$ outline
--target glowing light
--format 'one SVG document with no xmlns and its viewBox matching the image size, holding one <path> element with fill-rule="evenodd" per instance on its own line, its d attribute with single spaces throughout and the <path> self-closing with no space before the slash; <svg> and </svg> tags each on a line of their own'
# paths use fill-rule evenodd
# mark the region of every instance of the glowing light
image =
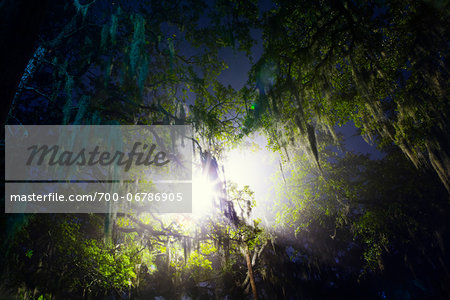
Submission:
<svg viewBox="0 0 450 300">
<path fill-rule="evenodd" d="M 194 216 L 199 217 L 205 216 L 211 213 L 212 211 L 213 204 L 218 193 L 215 189 L 214 183 L 212 182 L 205 176 L 199 170 L 193 174 L 192 187 L 193 191 L 192 193 L 193 197 L 192 202 L 192 211 Z"/>
<path fill-rule="evenodd" d="M 228 186 L 233 182 L 237 184 L 238 189 L 242 189 L 247 184 L 255 194 L 256 206 L 252 210 L 251 218 L 260 218 L 266 216 L 266 209 L 271 209 L 265 205 L 270 200 L 273 193 L 271 190 L 271 177 L 278 169 L 278 155 L 273 153 L 265 147 L 267 141 L 262 135 L 256 135 L 244 141 L 244 146 L 238 148 L 232 149 L 226 153 L 225 161 L 223 161 L 224 169 L 224 173 Z"/>
<path fill-rule="evenodd" d="M 260 136 L 256 136 L 251 139 L 248 139 L 242 147 L 228 150 L 219 163 L 219 179 L 222 182 L 213 182 L 204 175 L 200 167 L 193 169 L 192 186 L 193 190 L 192 209 L 192 217 L 197 220 L 203 217 L 211 216 L 214 210 L 213 209 L 218 203 L 221 196 L 221 183 L 226 184 L 229 188 L 231 183 L 236 183 L 239 189 L 242 189 L 244 185 L 249 185 L 251 190 L 255 192 L 256 197 L 261 204 L 265 196 L 269 194 L 270 180 L 271 175 L 276 171 L 278 164 L 273 164 L 273 158 L 268 150 L 263 147 L 267 144 L 266 138 Z M 254 216 L 256 212 L 255 208 L 252 213 Z M 261 205 L 262 209 L 265 206 Z"/>
<path fill-rule="evenodd" d="M 261 151 L 255 151 L 239 149 L 233 149 L 228 153 L 227 158 L 225 162 L 225 175 L 227 179 L 239 184 L 240 185 L 253 185 L 261 180 L 267 174 L 264 168 L 266 163 L 267 157 L 264 157 L 265 152 Z"/>
</svg>

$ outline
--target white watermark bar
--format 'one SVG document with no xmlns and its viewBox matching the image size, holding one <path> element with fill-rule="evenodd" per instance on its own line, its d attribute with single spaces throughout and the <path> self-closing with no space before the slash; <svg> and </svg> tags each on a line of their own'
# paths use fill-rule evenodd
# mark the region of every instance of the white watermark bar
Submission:
<svg viewBox="0 0 450 300">
<path fill-rule="evenodd" d="M 90 213 L 129 212 L 133 210 L 145 210 L 162 213 L 191 213 L 192 201 L 192 144 L 190 127 L 186 126 L 87 126 L 83 125 L 65 126 L 18 126 L 6 125 L 5 130 L 5 176 L 6 180 L 5 199 L 5 213 Z"/>
</svg>

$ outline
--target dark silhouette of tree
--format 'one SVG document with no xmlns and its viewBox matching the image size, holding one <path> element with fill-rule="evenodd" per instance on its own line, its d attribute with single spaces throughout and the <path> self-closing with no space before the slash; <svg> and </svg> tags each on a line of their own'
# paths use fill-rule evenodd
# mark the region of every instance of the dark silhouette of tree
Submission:
<svg viewBox="0 0 450 300">
<path fill-rule="evenodd" d="M 2 126 L 5 124 L 13 98 L 25 69 L 35 50 L 40 28 L 45 18 L 47 7 L 50 1 L 34 1 L 23 0 L 19 1 L 4 1 L 0 6 L 0 17 L 2 21 L 2 25 L 0 29 L 0 42 L 2 45 L 0 55 L 0 66 L 3 68 L 0 76 L 0 96 L 4 104 L 4 108 L 1 114 L 1 122 Z"/>
</svg>

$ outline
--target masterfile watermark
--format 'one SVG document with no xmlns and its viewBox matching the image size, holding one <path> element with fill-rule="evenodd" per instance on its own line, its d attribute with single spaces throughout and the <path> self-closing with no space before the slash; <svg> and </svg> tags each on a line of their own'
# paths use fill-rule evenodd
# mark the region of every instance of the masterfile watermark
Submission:
<svg viewBox="0 0 450 300">
<path fill-rule="evenodd" d="M 73 165 L 84 166 L 84 165 L 93 166 L 97 164 L 104 166 L 110 165 L 115 163 L 119 166 L 124 166 L 124 171 L 128 171 L 133 164 L 133 160 L 135 165 L 142 165 L 149 166 L 153 164 L 156 166 L 162 166 L 170 162 L 170 160 L 166 158 L 166 153 L 162 151 L 157 152 L 154 156 L 152 155 L 157 145 L 153 144 L 150 146 L 139 142 L 135 142 L 131 151 L 127 155 L 129 159 L 125 159 L 126 153 L 119 151 L 115 151 L 114 156 L 108 151 L 99 152 L 99 146 L 95 146 L 93 150 L 88 152 L 84 147 L 77 153 L 70 151 L 60 151 L 60 147 L 57 145 L 48 146 L 50 145 L 33 145 L 27 148 L 31 152 L 26 163 L 27 166 L 31 166 L 37 153 L 41 154 L 34 164 L 39 166 L 42 165 L 46 157 L 50 154 L 48 161 L 49 165 L 69 166 Z M 147 152 L 138 152 L 138 148 L 142 145 L 144 151 L 148 148 Z M 134 156 L 137 159 L 134 161 Z"/>
<path fill-rule="evenodd" d="M 166 213 L 177 212 L 191 212 L 192 149 L 191 128 L 187 126 L 97 126 L 80 125 L 62 126 L 20 126 L 6 125 L 5 130 L 5 157 L 6 161 L 5 172 L 6 183 L 5 196 L 5 212 L 10 213 L 73 213 L 106 212 L 138 209 Z M 166 195 L 170 200 L 176 196 L 183 201 L 140 201 L 142 194 L 148 195 L 148 199 L 153 199 L 151 195 Z M 94 201 L 70 201 L 84 195 L 95 195 L 112 195 L 111 201 L 101 197 Z"/>
</svg>

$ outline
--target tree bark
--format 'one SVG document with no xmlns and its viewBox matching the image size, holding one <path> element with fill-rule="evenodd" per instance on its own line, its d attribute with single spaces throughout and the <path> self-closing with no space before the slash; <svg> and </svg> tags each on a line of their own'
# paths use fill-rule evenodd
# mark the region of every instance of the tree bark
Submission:
<svg viewBox="0 0 450 300">
<path fill-rule="evenodd" d="M 252 264 L 250 254 L 250 252 L 247 245 L 245 247 L 245 255 L 248 271 L 248 273 L 253 294 L 254 300 L 258 300 L 258 298 L 256 286 L 253 273 Z"/>
</svg>

